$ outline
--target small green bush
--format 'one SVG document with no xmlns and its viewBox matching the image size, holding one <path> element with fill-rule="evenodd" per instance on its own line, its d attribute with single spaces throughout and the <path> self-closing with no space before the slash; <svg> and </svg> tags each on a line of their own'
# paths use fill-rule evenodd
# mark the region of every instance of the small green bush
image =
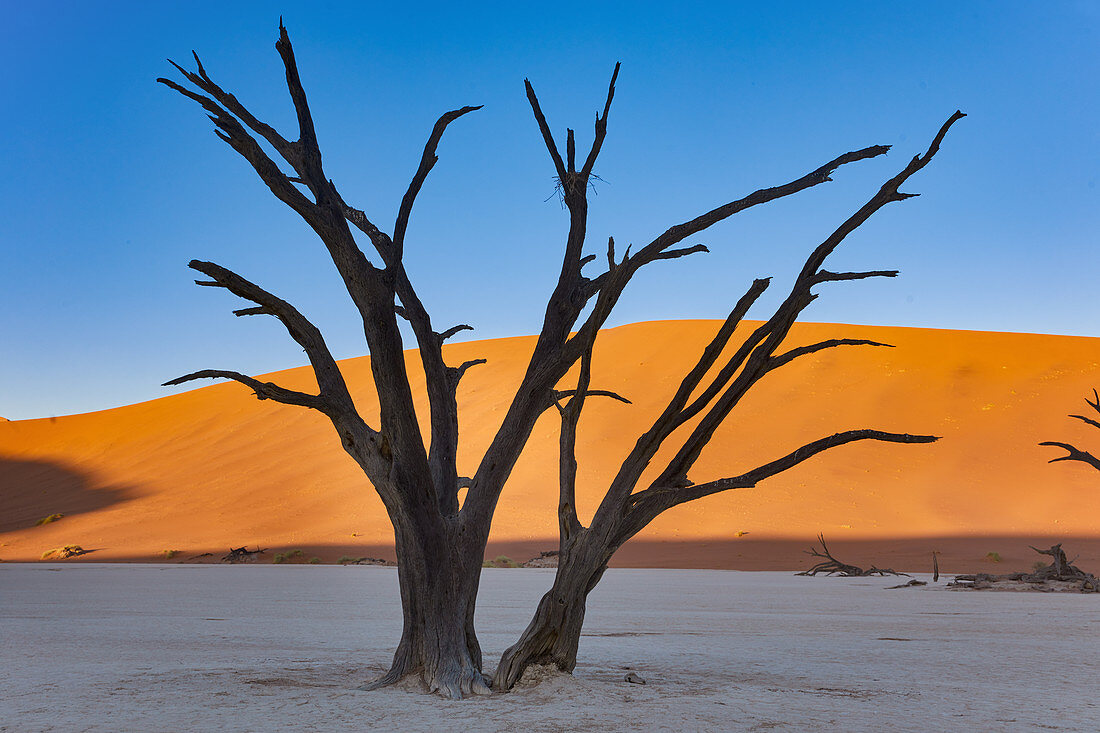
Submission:
<svg viewBox="0 0 1100 733">
<path fill-rule="evenodd" d="M 318 564 L 322 563 L 320 558 L 315 556 L 315 557 L 310 558 L 309 563 L 310 564 Z"/>
<path fill-rule="evenodd" d="M 275 557 L 271 560 L 277 565 L 283 562 L 294 562 L 305 558 L 305 554 L 300 549 L 286 550 L 285 553 L 276 553 Z"/>
<path fill-rule="evenodd" d="M 1001 562 L 1002 558 L 998 552 L 989 552 L 986 556 L 986 560 L 993 562 Z"/>
<path fill-rule="evenodd" d="M 164 559 L 171 559 L 179 555 L 182 552 L 179 550 L 172 549 L 163 550 L 160 554 Z"/>
<path fill-rule="evenodd" d="M 36 522 L 36 526 L 41 526 L 58 521 L 66 515 L 59 513 L 54 513 L 40 519 Z"/>
</svg>

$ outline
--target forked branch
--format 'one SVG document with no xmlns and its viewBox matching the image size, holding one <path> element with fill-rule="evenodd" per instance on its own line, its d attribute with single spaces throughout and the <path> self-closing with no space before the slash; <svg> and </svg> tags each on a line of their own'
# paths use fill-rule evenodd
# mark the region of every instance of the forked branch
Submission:
<svg viewBox="0 0 1100 733">
<path fill-rule="evenodd" d="M 1084 463 L 1100 471 L 1100 459 L 1087 451 L 1080 449 L 1069 443 L 1052 441 L 1046 441 L 1039 444 L 1041 446 L 1050 446 L 1062 448 L 1068 454 L 1050 460 L 1049 463 L 1065 461 L 1072 461 Z M 1093 391 L 1094 397 L 1092 401 L 1085 397 L 1086 402 L 1095 412 L 1100 413 L 1100 395 L 1095 388 Z M 1100 428 L 1100 422 L 1082 415 L 1072 414 L 1068 416 L 1095 427 Z"/>
<path fill-rule="evenodd" d="M 311 363 L 320 391 L 317 404 L 307 404 L 330 414 L 342 413 L 357 414 L 351 397 L 341 372 L 319 330 L 292 305 L 233 272 L 214 263 L 194 260 L 189 263 L 189 267 L 211 278 L 209 282 L 201 283 L 225 288 L 237 296 L 256 303 L 256 307 L 233 311 L 237 316 L 269 314 L 277 318 L 284 326 L 290 335 L 305 351 Z M 276 398 L 269 395 L 261 398 Z"/>
</svg>

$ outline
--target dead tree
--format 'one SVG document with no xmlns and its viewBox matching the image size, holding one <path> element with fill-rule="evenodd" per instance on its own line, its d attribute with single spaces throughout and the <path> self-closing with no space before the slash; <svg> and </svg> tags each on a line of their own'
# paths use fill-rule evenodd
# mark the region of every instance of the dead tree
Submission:
<svg viewBox="0 0 1100 733">
<path fill-rule="evenodd" d="M 936 438 L 871 430 L 851 430 L 818 440 L 737 476 L 693 484 L 686 475 L 717 428 L 748 389 L 769 372 L 798 358 L 838 345 L 884 345 L 862 339 L 837 339 L 777 352 L 798 314 L 816 297 L 810 288 L 826 283 L 896 275 L 896 271 L 830 272 L 821 265 L 843 239 L 884 204 L 911 197 L 897 188 L 931 159 L 958 112 L 944 125 L 926 153 L 915 158 L 811 254 L 788 297 L 767 322 L 750 333 L 733 355 L 722 356 L 735 328 L 770 281 L 757 279 L 738 303 L 660 417 L 629 454 L 589 527 L 582 526 L 574 509 L 577 425 L 586 398 L 619 396 L 590 386 L 592 351 L 596 337 L 632 276 L 645 265 L 706 251 L 705 245 L 680 243 L 736 213 L 825 183 L 839 166 L 886 154 L 888 146 L 874 146 L 841 155 L 791 182 L 753 192 L 666 230 L 636 252 L 618 255 L 609 237 L 604 270 L 591 278 L 581 272 L 597 255 L 585 254 L 588 186 L 605 138 L 619 67 L 615 67 L 589 152 L 578 162 L 573 129 L 567 131 L 565 156 L 561 154 L 529 81 L 526 94 L 553 164 L 569 219 L 561 269 L 526 371 L 499 428 L 470 479 L 457 474 L 458 419 L 456 393 L 462 375 L 481 359 L 454 366 L 445 363 L 441 344 L 469 325 L 436 329 L 408 277 L 403 261 L 407 226 L 416 197 L 437 160 L 436 150 L 449 124 L 480 107 L 467 106 L 443 114 L 432 129 L 418 167 L 402 199 L 391 235 L 383 231 L 361 210 L 348 204 L 324 171 L 318 139 L 289 38 L 280 23 L 279 51 L 298 122 L 299 138 L 291 141 L 252 115 L 239 100 L 213 82 L 196 54 L 194 72 L 173 64 L 191 86 L 157 80 L 201 105 L 215 125 L 215 134 L 242 156 L 276 197 L 298 213 L 323 242 L 361 316 L 380 410 L 378 425 L 369 425 L 356 409 L 339 368 L 317 328 L 288 303 L 233 272 L 209 262 L 193 261 L 189 265 L 209 278 L 197 283 L 226 289 L 254 304 L 234 314 L 275 316 L 305 350 L 317 379 L 318 394 L 300 392 L 231 371 L 207 370 L 181 376 L 167 385 L 205 378 L 236 380 L 252 389 L 258 398 L 317 410 L 329 417 L 345 451 L 357 462 L 381 498 L 395 529 L 404 629 L 390 669 L 373 688 L 416 674 L 434 691 L 453 697 L 489 691 L 473 621 L 481 564 L 498 497 L 540 414 L 556 406 L 562 415 L 559 514 L 561 558 L 554 585 L 521 640 L 507 652 L 496 673 L 497 688 L 509 688 L 529 663 L 551 661 L 563 669 L 573 669 L 586 595 L 596 585 L 614 551 L 661 512 L 680 503 L 725 490 L 752 486 L 825 450 L 861 439 L 914 444 Z M 421 436 L 404 359 L 398 317 L 409 321 L 426 378 L 430 423 L 427 442 Z M 642 472 L 670 434 L 696 418 L 691 434 L 658 479 L 642 491 L 634 492 Z M 357 246 L 351 226 L 366 235 L 382 264 L 373 264 Z M 558 385 L 579 362 L 579 377 L 573 389 Z M 267 155 L 257 137 L 271 145 L 280 161 Z M 718 374 L 705 379 L 717 363 Z"/>
<path fill-rule="evenodd" d="M 1062 548 L 1061 542 L 1045 550 L 1028 545 L 1038 553 L 1052 557 L 1052 561 L 1049 565 L 1039 566 L 1032 572 L 1021 572 L 997 575 L 983 573 L 958 575 L 949 586 L 979 590 L 986 590 L 999 587 L 1005 587 L 1005 583 L 1023 583 L 1040 590 L 1059 589 L 1058 584 L 1071 584 L 1069 588 L 1085 593 L 1100 593 L 1100 579 L 1074 565 L 1075 560 L 1069 560 Z"/>
<path fill-rule="evenodd" d="M 1077 461 L 1087 464 L 1100 471 L 1100 460 L 1087 451 L 1080 450 L 1071 444 L 1052 441 L 1047 441 L 1038 444 L 1042 446 L 1053 446 L 1061 448 L 1067 451 L 1067 455 L 1051 459 L 1049 463 L 1064 461 Z M 1090 401 L 1086 396 L 1085 401 L 1095 412 L 1100 413 L 1100 394 L 1094 388 L 1094 400 Z M 1100 429 L 1100 421 L 1081 415 L 1073 414 L 1068 416 Z"/>
</svg>

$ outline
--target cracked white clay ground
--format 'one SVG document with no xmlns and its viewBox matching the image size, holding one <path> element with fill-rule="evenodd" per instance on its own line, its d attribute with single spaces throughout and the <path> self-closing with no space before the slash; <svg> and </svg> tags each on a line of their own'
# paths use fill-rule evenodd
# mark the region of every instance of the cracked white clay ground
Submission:
<svg viewBox="0 0 1100 733">
<path fill-rule="evenodd" d="M 783 573 L 677 570 L 610 570 L 591 596 L 576 675 L 547 675 L 537 684 L 524 683 L 511 693 L 453 703 L 404 686 L 368 693 L 355 688 L 383 672 L 401 631 L 395 569 L 376 567 L 7 564 L 0 567 L 0 731 L 100 731 L 443 730 L 475 727 L 481 731 L 762 730 L 927 731 L 1097 730 L 1100 718 L 1095 665 L 1100 647 L 1100 598 L 1090 595 L 948 591 L 940 587 L 885 590 L 895 579 L 800 578 Z M 554 571 L 501 569 L 484 572 L 476 624 L 488 669 L 522 630 Z M 623 681 L 629 670 L 647 680 L 644 686 Z"/>
</svg>

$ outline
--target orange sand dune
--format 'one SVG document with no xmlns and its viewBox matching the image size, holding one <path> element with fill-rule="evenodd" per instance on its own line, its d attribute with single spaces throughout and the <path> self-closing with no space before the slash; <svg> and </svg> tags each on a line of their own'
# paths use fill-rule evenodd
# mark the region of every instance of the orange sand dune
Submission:
<svg viewBox="0 0 1100 733">
<path fill-rule="evenodd" d="M 1024 542 L 1066 541 L 1085 560 L 1100 560 L 1100 474 L 1079 463 L 1046 464 L 1058 451 L 1037 446 L 1042 439 L 1095 444 L 1096 431 L 1066 417 L 1100 381 L 1100 338 L 801 323 L 791 332 L 790 346 L 841 336 L 887 341 L 897 348 L 837 348 L 794 362 L 765 378 L 720 431 L 691 476 L 696 481 L 734 474 L 839 430 L 867 427 L 944 436 L 934 445 L 855 444 L 835 449 L 757 487 L 709 498 L 670 511 L 623 550 L 617 561 L 628 565 L 754 568 L 803 566 L 799 551 L 822 531 L 845 560 L 926 569 L 927 552 L 938 548 L 949 565 L 972 567 L 990 551 L 1031 565 Z M 181 550 L 181 557 L 246 545 L 278 550 L 301 547 L 329 562 L 344 554 L 392 556 L 392 533 L 380 503 L 319 413 L 257 400 L 241 385 L 228 382 L 136 405 L 75 416 L 0 423 L 0 560 L 37 560 L 45 550 L 74 543 L 92 551 L 88 561 L 148 560 L 165 550 Z M 593 385 L 626 394 L 634 404 L 591 399 L 581 424 L 579 498 L 582 517 L 591 512 L 620 459 L 660 409 L 718 325 L 715 321 L 648 322 L 607 330 L 596 345 Z M 522 554 L 555 547 L 557 416 L 551 409 L 538 424 L 500 502 L 489 551 Z M 489 363 L 468 372 L 459 390 L 462 430 L 460 472 L 469 474 L 498 426 L 535 340 L 524 337 L 448 345 L 449 363 L 485 356 Z M 364 414 L 375 411 L 367 357 L 342 362 Z M 309 371 L 300 367 L 267 377 L 292 388 L 314 389 Z M 423 381 L 416 356 L 408 354 L 416 389 Z M 56 512 L 66 516 L 42 527 L 35 521 Z"/>
</svg>

